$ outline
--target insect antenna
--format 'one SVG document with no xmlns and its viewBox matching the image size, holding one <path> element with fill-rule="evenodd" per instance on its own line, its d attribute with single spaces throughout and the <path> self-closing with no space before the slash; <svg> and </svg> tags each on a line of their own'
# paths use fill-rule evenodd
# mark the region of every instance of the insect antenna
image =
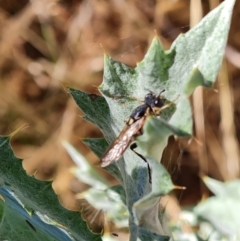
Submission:
<svg viewBox="0 0 240 241">
<path fill-rule="evenodd" d="M 163 91 L 162 89 L 158 95 L 159 98 L 164 91 L 165 93 L 165 89 L 163 89 Z"/>
<path fill-rule="evenodd" d="M 145 88 L 143 89 L 147 91 L 152 94 L 153 94 L 153 91 L 149 90 L 151 89 Z"/>
<path fill-rule="evenodd" d="M 149 93 L 154 94 L 153 91 L 149 90 L 151 89 L 145 88 L 143 89 L 149 92 Z M 160 97 L 163 92 L 165 92 L 165 89 L 164 89 L 162 90 L 161 90 L 157 97 Z"/>
</svg>

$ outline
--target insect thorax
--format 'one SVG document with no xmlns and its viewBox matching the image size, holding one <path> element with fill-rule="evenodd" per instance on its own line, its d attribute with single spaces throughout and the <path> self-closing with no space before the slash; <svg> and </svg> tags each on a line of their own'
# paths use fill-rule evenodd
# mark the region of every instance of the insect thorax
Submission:
<svg viewBox="0 0 240 241">
<path fill-rule="evenodd" d="M 144 116 L 149 113 L 150 107 L 146 104 L 142 104 L 144 105 L 141 105 L 134 109 L 130 116 L 129 120 L 127 122 L 128 125 L 130 125 Z"/>
</svg>

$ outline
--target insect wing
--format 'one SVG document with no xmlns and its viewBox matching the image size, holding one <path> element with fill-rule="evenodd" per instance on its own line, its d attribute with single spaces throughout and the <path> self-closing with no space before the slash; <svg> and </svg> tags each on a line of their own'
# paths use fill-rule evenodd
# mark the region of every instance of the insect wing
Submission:
<svg viewBox="0 0 240 241">
<path fill-rule="evenodd" d="M 123 154 L 130 144 L 134 137 L 136 137 L 143 126 L 144 123 L 146 118 L 144 116 L 130 125 L 126 125 L 119 135 L 115 140 L 110 146 L 102 158 L 102 161 L 101 166 L 104 167 L 117 160 L 120 159 Z"/>
</svg>

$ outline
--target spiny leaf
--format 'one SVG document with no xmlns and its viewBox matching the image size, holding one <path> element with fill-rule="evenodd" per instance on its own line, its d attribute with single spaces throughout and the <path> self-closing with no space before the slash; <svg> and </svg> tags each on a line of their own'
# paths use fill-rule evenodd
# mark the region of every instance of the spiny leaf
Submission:
<svg viewBox="0 0 240 241">
<path fill-rule="evenodd" d="M 230 181 L 224 183 L 217 180 L 213 179 L 209 177 L 203 177 L 203 180 L 204 182 L 211 191 L 217 196 L 222 196 L 224 197 L 229 196 L 233 197 L 240 198 L 240 180 L 236 180 Z"/>
<path fill-rule="evenodd" d="M 94 188 L 98 189 L 103 190 L 107 189 L 109 186 L 109 184 L 106 179 L 102 177 L 83 155 L 82 155 L 71 145 L 67 142 L 63 142 L 63 145 L 70 156 L 77 166 L 70 169 L 71 172 L 82 182 L 89 185 Z"/>
<path fill-rule="evenodd" d="M 104 134 L 107 139 L 109 138 L 112 139 L 113 134 L 111 126 L 111 120 L 109 107 L 106 102 L 104 98 L 100 96 L 72 89 L 70 89 L 70 92 L 78 106 L 82 109 L 82 111 L 86 114 L 84 118 L 88 121 L 91 122 L 99 127 Z"/>
<path fill-rule="evenodd" d="M 225 183 L 212 179 L 208 177 L 204 177 L 204 181 L 211 191 L 217 195 L 208 199 L 198 204 L 194 209 L 194 213 L 200 217 L 204 219 L 209 221 L 223 236 L 228 236 L 229 240 L 240 240 L 240 229 L 239 231 L 240 221 L 239 217 L 240 209 L 239 201 L 240 187 L 240 180 L 229 181 Z"/>
<path fill-rule="evenodd" d="M 13 152 L 10 145 L 10 138 L 6 137 L 0 136 L 0 154 L 1 152 L 0 161 L 0 185 L 8 185 L 8 187 L 21 201 L 25 205 L 34 210 L 46 215 L 53 220 L 58 223 L 64 226 L 71 234 L 76 240 L 84 240 L 88 241 L 89 239 L 94 241 L 101 240 L 100 236 L 92 233 L 89 231 L 85 222 L 81 217 L 80 213 L 67 210 L 61 206 L 56 195 L 53 190 L 50 182 L 46 182 L 40 181 L 26 174 L 22 167 L 22 161 L 14 156 Z"/>
<path fill-rule="evenodd" d="M 189 134 L 180 129 L 176 128 L 175 126 L 171 125 L 162 119 L 161 118 L 149 117 L 146 122 L 144 126 L 143 131 L 144 135 L 139 136 L 137 139 L 137 143 L 140 149 L 142 154 L 145 156 L 150 156 L 150 157 L 155 159 L 156 160 L 161 160 L 161 158 L 163 151 L 167 144 L 169 136 L 172 135 L 183 137 L 185 136 L 189 136 Z"/>
<path fill-rule="evenodd" d="M 103 154 L 108 147 L 109 145 L 105 139 L 103 138 L 83 138 L 82 140 L 84 144 L 90 148 L 99 158 L 101 158 Z"/>
<path fill-rule="evenodd" d="M 214 227 L 216 229 L 224 236 L 227 236 L 229 240 L 239 240 L 240 238 L 240 232 L 239 228 L 240 224 L 239 214 L 240 210 L 239 199 L 238 199 L 234 197 L 213 197 L 209 198 L 205 201 L 197 205 L 194 209 L 194 213 L 196 214 L 203 219 L 209 221 Z"/>
<path fill-rule="evenodd" d="M 85 138 L 81 140 L 83 141 L 83 143 L 87 146 L 88 146 L 100 159 L 107 148 L 108 146 L 108 144 L 104 138 Z M 122 177 L 117 167 L 114 163 L 104 168 L 106 170 L 119 180 L 121 183 L 122 181 Z"/>
<path fill-rule="evenodd" d="M 138 225 L 142 222 L 147 222 L 149 226 L 150 225 L 155 226 L 157 225 L 156 220 L 158 220 L 158 218 L 159 212 L 156 209 L 158 209 L 159 202 L 161 197 L 165 195 L 175 188 L 171 180 L 171 178 L 169 174 L 163 166 L 154 160 L 153 160 L 149 158 L 147 160 L 151 167 L 152 177 L 152 190 L 150 193 L 139 200 L 133 205 L 133 210 L 134 222 Z M 155 206 L 156 204 L 156 208 L 155 210 L 152 214 L 151 211 L 153 206 Z M 152 217 L 149 217 L 150 212 Z M 162 224 L 161 223 L 157 224 L 162 226 Z"/>
<path fill-rule="evenodd" d="M 199 84 L 210 87 L 214 82 L 221 64 L 229 28 L 232 10 L 234 4 L 234 0 L 226 0 L 213 11 L 206 16 L 198 25 L 187 33 L 178 37 L 169 51 L 164 51 L 158 39 L 155 37 L 144 59 L 139 63 L 135 69 L 131 69 L 125 65 L 116 61 L 105 55 L 104 66 L 104 75 L 103 82 L 99 89 L 105 99 L 102 110 L 96 110 L 96 106 L 101 109 L 101 105 L 95 104 L 87 99 L 85 94 L 79 102 L 90 102 L 90 111 L 84 103 L 79 104 L 87 115 L 86 118 L 100 127 L 106 139 L 109 143 L 115 139 L 119 134 L 125 124 L 125 120 L 129 117 L 133 109 L 139 105 L 137 98 L 143 100 L 145 95 L 149 90 L 156 94 L 165 89 L 164 96 L 168 102 L 179 98 L 172 108 L 167 109 L 161 117 L 164 121 L 153 118 L 148 118 L 143 129 L 144 133 L 137 141 L 142 152 L 148 156 L 154 157 L 159 160 L 167 141 L 168 136 L 172 134 L 180 136 L 191 135 L 192 131 L 192 124 L 190 104 L 187 98 Z M 132 215 L 132 207 L 141 200 L 152 195 L 153 201 L 152 208 L 158 212 L 155 202 L 157 200 L 154 196 L 155 188 L 151 189 L 155 184 L 149 184 L 148 170 L 146 163 L 140 158 L 128 150 L 124 154 L 122 158 L 115 163 L 121 174 L 123 187 L 126 193 L 126 198 L 128 209 Z M 149 227 L 149 223 L 143 223 L 143 227 L 140 227 L 131 222 L 130 229 L 132 240 L 158 240 L 153 238 L 149 239 L 144 231 L 144 235 L 139 234 L 142 228 Z M 159 233 L 161 231 L 156 224 L 155 230 Z M 165 191 L 170 190 L 170 185 L 168 185 Z M 159 195 L 164 190 L 157 190 Z M 130 216 L 130 221 L 133 221 L 133 216 Z M 150 165 L 156 165 L 150 161 Z M 139 217 L 138 213 L 135 216 Z"/>
<path fill-rule="evenodd" d="M 40 241 L 44 240 L 49 241 L 59 240 L 60 241 L 69 241 L 73 240 L 67 233 L 56 226 L 56 223 L 51 223 L 51 225 L 41 220 L 38 215 L 34 212 L 31 216 L 19 201 L 15 195 L 5 186 L 5 187 L 0 188 L 0 193 L 2 198 L 0 200 L 0 215 L 1 219 L 0 234 L 0 240 L 4 240 L 15 241 L 15 240 L 22 241 L 29 240 Z"/>
</svg>

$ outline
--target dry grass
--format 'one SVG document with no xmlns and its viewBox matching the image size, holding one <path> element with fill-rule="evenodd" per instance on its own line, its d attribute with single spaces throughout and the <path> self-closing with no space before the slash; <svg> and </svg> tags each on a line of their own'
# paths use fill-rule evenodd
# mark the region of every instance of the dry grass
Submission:
<svg viewBox="0 0 240 241">
<path fill-rule="evenodd" d="M 136 62 L 142 59 L 156 30 L 165 48 L 169 48 L 173 40 L 182 32 L 189 30 L 190 15 L 192 23 L 198 21 L 192 18 L 200 13 L 195 1 L 192 1 L 191 10 L 188 1 L 153 1 L 130 0 L 106 1 L 102 0 L 96 1 L 67 1 L 47 0 L 17 1 L 9 0 L 0 2 L 0 30 L 1 34 L 0 45 L 0 134 L 8 134 L 27 122 L 29 128 L 18 133 L 12 141 L 16 154 L 25 159 L 23 165 L 29 174 L 34 174 L 37 178 L 45 180 L 54 180 L 53 186 L 61 201 L 69 209 L 78 210 L 79 207 L 74 198 L 75 190 L 83 190 L 86 186 L 75 182 L 68 170 L 73 164 L 62 148 L 60 141 L 64 139 L 72 143 L 95 165 L 100 161 L 81 143 L 80 138 L 87 137 L 100 137 L 101 133 L 92 125 L 81 119 L 82 113 L 77 108 L 68 94 L 66 87 L 71 87 L 98 94 L 97 87 L 101 82 L 103 69 L 103 52 L 100 43 L 106 52 L 115 59 L 131 66 L 135 66 Z M 196 136 L 203 142 L 204 147 L 199 146 L 195 141 L 190 144 L 186 141 L 175 142 L 171 139 L 164 155 L 163 161 L 169 169 L 176 184 L 186 186 L 187 190 L 179 194 L 178 198 L 182 204 L 195 204 L 202 196 L 201 181 L 198 173 L 203 173 L 220 180 L 229 180 L 239 177 L 239 150 L 240 126 L 238 101 L 240 97 L 239 43 L 238 13 L 240 9 L 240 5 L 238 1 L 235 7 L 234 14 L 225 61 L 219 76 L 219 81 L 212 89 L 204 90 L 194 96 L 195 124 Z M 203 1 L 202 11 L 204 16 L 218 1 Z M 201 111 L 197 107 L 196 103 L 200 103 Z M 204 115 L 204 121 L 200 120 Z"/>
</svg>

